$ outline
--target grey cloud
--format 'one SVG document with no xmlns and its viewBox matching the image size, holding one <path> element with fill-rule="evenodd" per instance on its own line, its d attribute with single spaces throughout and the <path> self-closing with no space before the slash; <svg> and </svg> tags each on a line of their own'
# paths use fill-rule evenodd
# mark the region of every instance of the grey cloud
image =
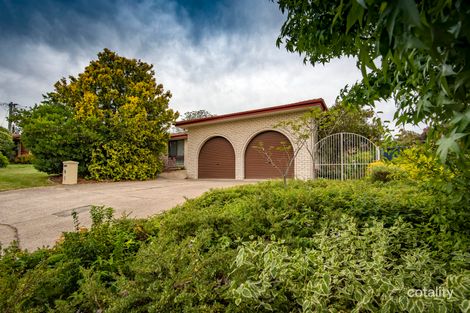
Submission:
<svg viewBox="0 0 470 313">
<path fill-rule="evenodd" d="M 3 42 L 0 48 L 0 102 L 13 101 L 29 106 L 42 100 L 41 95 L 51 90 L 55 82 L 62 77 L 79 73 L 100 50 L 107 47 L 126 57 L 138 58 L 155 65 L 157 80 L 173 93 L 171 106 L 181 112 L 203 108 L 217 114 L 314 98 L 323 97 L 328 105 L 332 105 L 341 88 L 356 81 L 360 76 L 353 59 L 336 60 L 325 66 L 303 65 L 301 57 L 274 46 L 283 18 L 276 5 L 269 1 L 227 1 L 210 8 L 215 16 L 204 20 L 204 10 L 209 10 L 210 2 L 204 0 L 201 8 L 192 6 L 187 8 L 175 2 L 143 0 L 134 2 L 118 0 L 113 7 L 106 1 L 98 1 L 98 6 L 85 14 L 82 7 L 62 4 L 54 8 L 50 1 L 46 1 L 49 11 L 39 6 L 33 10 L 27 27 L 16 29 L 9 27 L 7 35 L 1 34 Z"/>
</svg>

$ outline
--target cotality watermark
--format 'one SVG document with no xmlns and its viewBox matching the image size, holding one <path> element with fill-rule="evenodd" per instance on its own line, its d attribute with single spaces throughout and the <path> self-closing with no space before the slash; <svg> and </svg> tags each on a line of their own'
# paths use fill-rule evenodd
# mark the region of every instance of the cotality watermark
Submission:
<svg viewBox="0 0 470 313">
<path fill-rule="evenodd" d="M 421 289 L 409 289 L 406 294 L 410 297 L 435 298 L 445 298 L 449 299 L 452 298 L 453 294 L 453 290 L 450 290 L 446 288 L 440 287 L 432 289 L 425 288 Z"/>
</svg>

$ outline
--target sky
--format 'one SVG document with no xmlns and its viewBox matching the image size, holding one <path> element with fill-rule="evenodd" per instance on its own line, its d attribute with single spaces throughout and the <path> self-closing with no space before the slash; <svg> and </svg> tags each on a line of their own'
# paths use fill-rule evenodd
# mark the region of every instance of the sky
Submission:
<svg viewBox="0 0 470 313">
<path fill-rule="evenodd" d="M 125 57 L 138 59 L 154 65 L 156 80 L 173 94 L 169 106 L 181 113 L 194 110 L 204 109 L 214 114 L 221 114 L 295 102 L 315 98 L 323 98 L 328 106 L 332 106 L 341 89 L 348 84 L 352 84 L 361 77 L 353 59 L 337 59 L 323 66 L 304 64 L 301 56 L 286 51 L 284 47 L 277 48 L 275 43 L 285 18 L 274 2 L 267 0 L 133 0 L 79 0 L 75 1 L 29 0 L 0 0 L 0 103 L 13 101 L 26 108 L 42 101 L 43 94 L 53 90 L 54 83 L 63 77 L 76 76 L 104 48 L 108 48 Z M 386 120 L 392 120 L 394 109 L 392 104 L 379 104 L 377 110 L 382 112 L 381 117 Z M 6 126 L 6 106 L 0 106 L 0 125 Z"/>
</svg>

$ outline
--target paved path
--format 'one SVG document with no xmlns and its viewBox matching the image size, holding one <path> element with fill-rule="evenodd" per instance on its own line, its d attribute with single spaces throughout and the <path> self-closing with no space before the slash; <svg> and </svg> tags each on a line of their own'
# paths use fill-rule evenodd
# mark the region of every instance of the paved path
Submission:
<svg viewBox="0 0 470 313">
<path fill-rule="evenodd" d="M 115 217 L 130 213 L 130 217 L 145 217 L 162 212 L 184 202 L 186 198 L 193 198 L 198 196 L 212 188 L 227 187 L 250 182 L 246 181 L 222 180 L 181 180 L 159 179 L 154 181 L 86 184 L 68 186 L 62 185 L 0 192 L 0 241 L 4 247 L 13 239 L 18 238 L 21 248 L 32 250 L 45 245 L 53 245 L 63 231 L 73 230 L 73 221 L 71 215 L 73 210 L 79 213 L 79 219 L 82 226 L 90 226 L 90 220 L 88 211 L 91 205 L 103 205 L 112 207 L 116 210 Z"/>
</svg>

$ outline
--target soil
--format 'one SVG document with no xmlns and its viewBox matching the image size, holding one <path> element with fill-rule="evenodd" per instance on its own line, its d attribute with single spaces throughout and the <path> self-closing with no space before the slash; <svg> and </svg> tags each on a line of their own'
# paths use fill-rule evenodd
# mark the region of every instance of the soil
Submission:
<svg viewBox="0 0 470 313">
<path fill-rule="evenodd" d="M 82 178 L 78 178 L 77 180 L 77 184 L 89 184 L 107 182 L 112 182 L 114 181 L 108 180 L 100 181 L 89 179 Z M 55 176 L 50 176 L 49 179 L 51 181 L 58 184 L 62 184 L 62 179 L 63 181 L 62 175 L 53 175 Z"/>
</svg>

